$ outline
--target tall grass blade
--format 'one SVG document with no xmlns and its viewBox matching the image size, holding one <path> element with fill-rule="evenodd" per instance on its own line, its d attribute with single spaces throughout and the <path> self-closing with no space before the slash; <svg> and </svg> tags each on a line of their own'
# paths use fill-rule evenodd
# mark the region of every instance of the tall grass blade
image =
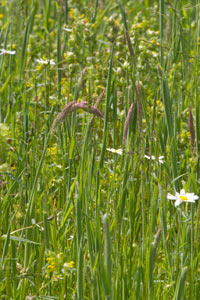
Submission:
<svg viewBox="0 0 200 300">
<path fill-rule="evenodd" d="M 24 35 L 22 47 L 21 57 L 20 64 L 19 77 L 19 81 L 21 81 L 22 74 L 24 69 L 26 57 L 26 50 L 28 42 L 29 29 L 29 25 L 31 20 L 31 17 L 29 17 L 27 21 Z"/>
<path fill-rule="evenodd" d="M 106 147 L 107 128 L 108 124 L 109 109 L 110 103 L 109 103 L 111 95 L 111 83 L 112 69 L 112 65 L 114 50 L 114 45 L 113 43 L 110 58 L 109 68 L 108 75 L 107 83 L 106 94 L 106 100 L 105 117 L 104 124 L 103 137 L 103 141 L 100 158 L 99 165 L 100 169 L 101 168 L 103 167 L 105 151 Z"/>
<path fill-rule="evenodd" d="M 78 290 L 77 294 L 78 296 L 78 300 L 80 299 L 81 300 L 83 299 L 83 279 L 84 281 L 83 272 L 83 253 L 82 242 L 79 246 L 78 255 L 78 272 L 77 277 L 78 281 L 77 284 Z"/>
<path fill-rule="evenodd" d="M 185 284 L 187 272 L 188 271 L 188 267 L 184 267 L 181 273 L 178 281 L 176 285 L 176 289 L 175 293 L 174 300 L 181 300 L 185 298 L 183 298 L 184 296 Z"/>
<path fill-rule="evenodd" d="M 108 219 L 107 214 L 105 214 L 102 219 L 104 232 L 104 265 L 106 269 L 106 272 L 109 284 L 109 295 L 107 295 L 107 299 L 112 299 L 112 262 L 111 255 L 112 251 L 111 242 L 110 232 Z"/>
</svg>

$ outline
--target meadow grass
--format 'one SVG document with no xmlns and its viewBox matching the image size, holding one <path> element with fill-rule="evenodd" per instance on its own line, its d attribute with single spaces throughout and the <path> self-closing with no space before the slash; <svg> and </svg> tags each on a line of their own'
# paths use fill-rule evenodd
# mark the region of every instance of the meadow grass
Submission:
<svg viewBox="0 0 200 300">
<path fill-rule="evenodd" d="M 199 222 L 200 212 L 198 200 L 193 203 L 186 202 L 176 207 L 175 202 L 168 199 L 182 190 L 199 195 L 200 148 L 199 63 L 199 1 L 172 1 L 58 0 L 1 0 L 0 6 L 0 196 L 0 299 L 26 300 L 37 299 L 53 300 L 70 299 L 120 300 L 159 299 L 167 300 L 200 299 L 200 243 Z M 177 199 L 186 200 L 181 193 Z"/>
</svg>

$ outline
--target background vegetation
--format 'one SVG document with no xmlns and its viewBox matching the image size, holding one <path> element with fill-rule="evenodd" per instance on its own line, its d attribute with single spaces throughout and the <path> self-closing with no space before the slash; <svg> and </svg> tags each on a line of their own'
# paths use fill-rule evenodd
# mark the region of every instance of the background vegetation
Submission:
<svg viewBox="0 0 200 300">
<path fill-rule="evenodd" d="M 177 207 L 167 199 L 167 193 L 173 194 L 183 188 L 188 192 L 199 193 L 200 116 L 199 105 L 199 0 L 161 1 L 69 0 L 1 0 L 0 8 L 0 141 L 0 299 L 80 299 L 124 299 L 200 299 L 200 238 L 199 227 L 200 211 L 198 203 L 184 203 Z"/>
</svg>

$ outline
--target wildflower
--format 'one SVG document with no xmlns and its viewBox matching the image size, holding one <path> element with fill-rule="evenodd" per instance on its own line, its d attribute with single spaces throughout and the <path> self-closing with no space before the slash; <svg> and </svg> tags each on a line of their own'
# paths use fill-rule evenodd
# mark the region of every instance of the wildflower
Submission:
<svg viewBox="0 0 200 300">
<path fill-rule="evenodd" d="M 86 24 L 89 23 L 88 19 L 86 18 L 82 19 L 81 22 L 82 24 Z"/>
<path fill-rule="evenodd" d="M 118 149 L 108 148 L 105 150 L 107 150 L 113 153 L 117 154 L 122 155 L 122 149 Z"/>
<path fill-rule="evenodd" d="M 0 19 L 4 18 L 3 17 L 3 14 L 1 12 L 0 14 Z"/>
<path fill-rule="evenodd" d="M 176 195 L 175 196 L 170 194 L 170 192 L 169 194 L 168 192 L 167 199 L 172 200 L 176 200 L 175 205 L 176 207 L 180 205 L 183 202 L 190 202 L 195 203 L 195 200 L 198 200 L 199 197 L 193 193 L 186 193 L 184 189 L 181 189 L 180 193 L 176 192 Z"/>
<path fill-rule="evenodd" d="M 12 164 L 11 167 L 12 171 L 15 171 L 16 169 L 16 168 L 15 164 Z"/>
<path fill-rule="evenodd" d="M 75 263 L 73 262 L 75 261 L 71 261 L 69 262 L 64 264 L 64 267 L 69 268 L 73 268 Z"/>
<path fill-rule="evenodd" d="M 143 23 L 140 23 L 136 26 L 141 29 L 142 27 L 143 29 Z"/>
<path fill-rule="evenodd" d="M 147 33 L 150 35 L 153 35 L 154 33 L 155 32 L 150 29 L 147 29 Z"/>
<path fill-rule="evenodd" d="M 52 60 L 36 59 L 36 61 L 40 64 L 49 65 L 47 64 L 54 65 L 55 65 L 55 62 Z"/>
<path fill-rule="evenodd" d="M 63 77 L 61 81 L 62 85 L 63 84 L 66 82 L 67 78 L 65 77 Z"/>
<path fill-rule="evenodd" d="M 144 155 L 144 157 L 150 160 L 156 160 L 155 156 L 151 155 L 152 156 Z M 163 156 L 159 156 L 158 158 L 158 162 L 162 164 L 164 163 L 163 158 L 165 157 Z"/>
<path fill-rule="evenodd" d="M 28 88 L 32 86 L 32 84 L 31 83 L 27 81 L 26 84 L 27 89 Z"/>
<path fill-rule="evenodd" d="M 62 90 L 62 95 L 65 96 L 66 95 L 67 97 L 67 89 L 64 87 Z"/>
<path fill-rule="evenodd" d="M 53 262 L 49 265 L 48 266 L 47 268 L 49 272 L 54 272 L 56 268 L 56 264 L 57 263 Z"/>
<path fill-rule="evenodd" d="M 72 32 L 72 29 L 65 27 L 63 27 L 63 30 L 67 32 Z"/>
<path fill-rule="evenodd" d="M 1 51 L 0 55 L 7 54 L 11 55 L 15 55 L 16 53 L 16 51 L 11 51 L 3 49 L 0 49 L 0 53 Z"/>
<path fill-rule="evenodd" d="M 50 155 L 55 156 L 57 152 L 57 151 L 56 147 L 50 147 L 49 146 L 48 151 Z"/>
<path fill-rule="evenodd" d="M 56 261 L 55 257 L 50 257 L 52 256 L 48 257 L 46 258 L 48 259 L 46 259 L 48 263 L 47 270 L 49 272 L 54 272 L 56 268 Z"/>
<path fill-rule="evenodd" d="M 39 71 L 41 70 L 42 66 L 41 65 L 37 65 L 36 70 Z"/>
<path fill-rule="evenodd" d="M 70 14 L 68 15 L 72 18 L 74 18 L 73 12 L 74 14 L 74 10 L 75 9 L 71 8 L 68 13 Z"/>
</svg>

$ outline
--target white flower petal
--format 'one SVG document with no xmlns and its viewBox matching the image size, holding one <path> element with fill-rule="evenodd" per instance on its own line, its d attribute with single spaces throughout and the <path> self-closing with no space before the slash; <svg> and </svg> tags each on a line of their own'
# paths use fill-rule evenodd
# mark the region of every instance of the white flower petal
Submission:
<svg viewBox="0 0 200 300">
<path fill-rule="evenodd" d="M 186 196 L 185 190 L 183 188 L 182 190 L 181 188 L 180 195 Z"/>
<path fill-rule="evenodd" d="M 150 159 L 151 159 L 151 157 L 147 155 L 144 155 L 145 158 Z"/>
<path fill-rule="evenodd" d="M 172 200 L 176 200 L 178 198 L 176 196 L 172 195 L 169 193 L 167 195 L 167 199 Z"/>
<path fill-rule="evenodd" d="M 184 202 L 180 199 L 177 199 L 175 203 L 175 207 L 179 206 L 182 202 L 183 203 Z"/>
<path fill-rule="evenodd" d="M 159 158 L 159 162 L 162 164 L 164 164 L 164 161 L 163 160 Z"/>
<path fill-rule="evenodd" d="M 55 65 L 55 62 L 52 60 L 49 61 L 51 65 Z"/>
<path fill-rule="evenodd" d="M 197 200 L 199 197 L 193 193 L 186 193 L 186 197 L 189 199 Z"/>
<path fill-rule="evenodd" d="M 188 202 L 195 203 L 195 200 L 193 199 L 189 199 L 187 200 L 182 201 L 184 202 Z"/>
<path fill-rule="evenodd" d="M 150 156 L 145 154 L 144 157 L 150 160 L 156 160 L 156 157 L 153 155 Z M 162 164 L 165 162 L 163 160 L 164 156 L 160 156 L 159 158 L 158 156 L 158 162 Z"/>
<path fill-rule="evenodd" d="M 121 149 L 107 148 L 107 150 L 113 153 L 117 154 L 122 155 L 122 149 Z"/>
<path fill-rule="evenodd" d="M 50 60 L 44 60 L 40 58 L 41 59 L 36 59 L 36 60 L 38 63 L 47 65 L 49 63 L 51 65 L 55 65 L 55 62 L 52 60 L 48 61 Z"/>
<path fill-rule="evenodd" d="M 16 53 L 16 51 L 12 51 L 3 49 L 0 49 L 1 52 L 0 55 L 7 54 L 11 55 L 15 55 Z"/>
</svg>

